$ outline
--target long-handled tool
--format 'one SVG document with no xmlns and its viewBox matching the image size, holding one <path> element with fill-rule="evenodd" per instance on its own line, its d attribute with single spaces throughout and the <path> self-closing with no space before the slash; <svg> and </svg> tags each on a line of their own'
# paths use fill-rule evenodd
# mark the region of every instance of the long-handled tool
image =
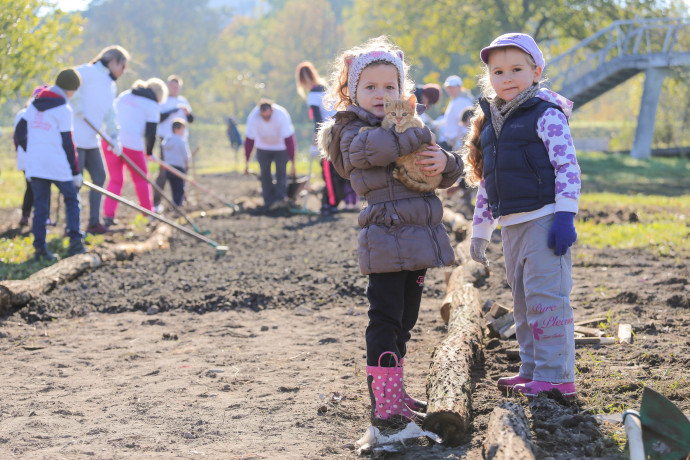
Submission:
<svg viewBox="0 0 690 460">
<path fill-rule="evenodd" d="M 173 166 L 168 164 L 161 160 L 154 157 L 154 161 L 158 163 L 161 167 L 175 175 L 185 181 L 198 188 L 204 192 L 216 198 L 235 211 L 238 210 L 237 206 L 232 203 L 227 201 L 219 195 L 207 188 L 203 186 L 197 182 L 188 175 L 186 175 L 177 169 Z"/>
<path fill-rule="evenodd" d="M 88 181 L 84 180 L 83 184 L 96 191 L 117 201 L 133 208 L 173 227 L 183 232 L 188 235 L 193 237 L 210 245 L 216 249 L 216 257 L 219 257 L 223 255 L 229 250 L 228 246 L 222 245 L 206 237 L 164 217 L 122 197 L 93 184 Z"/>
<path fill-rule="evenodd" d="M 129 158 L 123 154 L 121 156 L 129 166 L 156 190 L 161 196 L 187 223 L 191 225 L 195 232 L 205 234 L 211 233 L 207 231 L 201 231 L 183 211 L 176 206 L 172 200 L 166 196 L 161 188 L 152 180 Z M 110 145 L 114 151 L 116 147 L 111 140 L 107 137 L 87 119 L 83 118 L 86 123 Z"/>
<path fill-rule="evenodd" d="M 196 157 L 201 147 L 197 147 L 192 151 L 191 156 L 191 178 L 196 181 L 197 180 L 196 167 Z M 194 196 L 196 203 L 199 203 L 199 196 L 198 189 L 194 188 Z"/>
</svg>

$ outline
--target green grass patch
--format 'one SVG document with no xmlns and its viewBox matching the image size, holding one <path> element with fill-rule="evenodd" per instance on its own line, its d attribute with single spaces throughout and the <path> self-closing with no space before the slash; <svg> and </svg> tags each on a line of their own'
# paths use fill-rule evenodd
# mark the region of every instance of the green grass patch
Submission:
<svg viewBox="0 0 690 460">
<path fill-rule="evenodd" d="M 0 239 L 0 280 L 6 280 L 10 279 L 17 280 L 25 279 L 35 272 L 47 266 L 54 264 L 56 262 L 38 261 L 34 260 L 33 235 L 25 237 L 20 236 L 13 238 L 4 238 Z M 61 259 L 67 257 L 69 245 L 69 239 L 61 236 L 61 229 L 47 234 L 46 240 L 49 251 L 55 254 Z M 104 239 L 103 235 L 87 235 L 85 239 L 85 245 L 90 249 L 98 245 L 103 243 Z"/>
<path fill-rule="evenodd" d="M 595 193 L 581 196 L 579 220 L 577 224 L 578 240 L 579 244 L 597 248 L 607 247 L 632 249 L 641 248 L 649 250 L 657 255 L 670 256 L 690 254 L 690 228 L 687 223 L 690 218 L 690 196 L 626 195 L 610 193 Z"/>
<path fill-rule="evenodd" d="M 653 157 L 645 160 L 632 158 L 628 155 L 596 153 L 583 153 L 578 155 L 578 161 L 582 171 L 583 193 L 597 193 L 606 192 L 624 195 L 635 194 L 670 196 L 690 195 L 690 161 L 686 158 L 661 158 Z"/>
<path fill-rule="evenodd" d="M 690 254 L 690 232 L 687 226 L 668 221 L 666 222 L 656 222 L 648 224 L 630 223 L 625 223 L 609 225 L 603 225 L 590 222 L 581 222 L 577 223 L 578 240 L 579 244 L 598 248 L 609 247 L 630 249 L 635 248 L 643 248 L 664 256 L 676 255 L 680 253 Z"/>
</svg>

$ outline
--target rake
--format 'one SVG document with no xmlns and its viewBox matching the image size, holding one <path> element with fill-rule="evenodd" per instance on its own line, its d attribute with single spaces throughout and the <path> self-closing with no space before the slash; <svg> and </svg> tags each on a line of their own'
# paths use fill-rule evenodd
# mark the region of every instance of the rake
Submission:
<svg viewBox="0 0 690 460">
<path fill-rule="evenodd" d="M 206 237 L 164 217 L 122 197 L 106 190 L 84 179 L 83 184 L 92 189 L 121 203 L 131 207 L 145 214 L 169 225 L 181 231 L 190 236 L 208 244 L 216 250 L 216 258 L 220 257 L 226 254 L 229 249 L 228 246 L 222 245 Z"/>
<path fill-rule="evenodd" d="M 148 183 L 151 185 L 172 208 L 176 212 L 189 224 L 191 225 L 195 232 L 202 234 L 209 234 L 209 231 L 202 231 L 179 207 L 175 205 L 173 201 L 165 195 L 162 189 L 152 180 L 129 158 L 124 154 L 120 157 Z M 116 148 L 112 141 L 107 137 L 87 119 L 83 118 L 84 121 L 104 140 L 108 143 L 113 150 Z"/>
</svg>

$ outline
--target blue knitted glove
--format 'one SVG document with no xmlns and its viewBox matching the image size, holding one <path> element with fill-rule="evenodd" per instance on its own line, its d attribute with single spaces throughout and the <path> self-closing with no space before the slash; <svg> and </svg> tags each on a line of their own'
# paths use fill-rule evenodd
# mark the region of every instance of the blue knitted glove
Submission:
<svg viewBox="0 0 690 460">
<path fill-rule="evenodd" d="M 554 250 L 555 255 L 560 256 L 565 255 L 568 249 L 577 239 L 577 235 L 574 223 L 574 219 L 575 213 L 560 211 L 555 213 L 555 217 L 551 228 L 549 232 L 547 245 Z"/>
</svg>

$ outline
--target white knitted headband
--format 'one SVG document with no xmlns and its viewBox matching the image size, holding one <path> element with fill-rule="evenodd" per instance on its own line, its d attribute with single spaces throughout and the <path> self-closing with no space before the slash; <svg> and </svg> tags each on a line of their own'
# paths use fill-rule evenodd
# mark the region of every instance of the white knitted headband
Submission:
<svg viewBox="0 0 690 460">
<path fill-rule="evenodd" d="M 405 78 L 403 59 L 404 56 L 401 50 L 396 51 L 393 53 L 383 50 L 374 50 L 369 52 L 361 54 L 355 57 L 346 57 L 347 64 L 349 65 L 348 80 L 348 93 L 353 102 L 356 103 L 356 90 L 360 77 L 362 71 L 369 65 L 375 62 L 380 61 L 386 62 L 394 65 L 398 69 L 399 85 L 399 93 L 403 93 Z"/>
</svg>

